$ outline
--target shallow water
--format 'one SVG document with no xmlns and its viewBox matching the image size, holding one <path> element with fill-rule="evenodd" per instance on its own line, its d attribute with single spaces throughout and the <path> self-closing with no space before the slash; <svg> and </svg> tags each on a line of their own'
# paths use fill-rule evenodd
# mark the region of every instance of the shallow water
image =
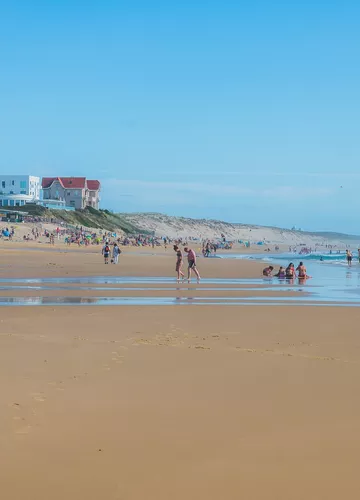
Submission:
<svg viewBox="0 0 360 500">
<path fill-rule="evenodd" d="M 329 301 L 323 301 L 309 297 L 304 296 L 300 298 L 296 297 L 72 297 L 68 296 L 50 297 L 0 297 L 0 306 L 68 306 L 72 305 L 81 306 L 92 305 L 103 306 L 110 305 L 114 306 L 129 305 L 147 305 L 151 306 L 178 305 L 265 305 L 280 306 L 289 305 L 318 305 L 329 306 L 338 305 L 355 306 L 360 304 L 355 300 L 347 300 L 333 302 Z"/>
<path fill-rule="evenodd" d="M 0 297 L 0 305 L 149 305 L 199 304 L 226 305 L 250 305 L 271 304 L 275 305 L 296 304 L 351 305 L 360 306 L 360 266 L 355 260 L 351 268 L 337 258 L 335 265 L 328 261 L 321 262 L 292 254 L 245 255 L 228 254 L 225 258 L 235 258 L 272 261 L 276 270 L 279 265 L 285 266 L 291 260 L 297 266 L 300 260 L 304 260 L 312 279 L 291 281 L 265 278 L 251 279 L 231 278 L 233 279 L 211 278 L 202 279 L 200 286 L 193 281 L 190 285 L 185 282 L 178 284 L 173 277 L 92 276 L 88 277 L 9 278 L 0 278 L 0 290 L 8 292 L 23 290 L 45 291 L 50 290 L 59 292 L 59 296 L 51 297 Z M 109 297 L 66 297 L 60 293 L 66 291 L 92 291 L 96 292 L 107 291 L 115 292 L 119 290 L 128 292 L 126 297 L 115 296 Z M 206 291 L 233 292 L 248 292 L 246 296 L 236 297 L 206 297 L 201 294 Z M 164 297 L 131 297 L 131 293 L 140 291 L 148 292 L 159 291 L 164 292 Z M 194 292 L 196 297 L 183 297 L 181 292 Z M 278 297 L 279 292 L 292 292 L 291 296 Z M 176 297 L 166 296 L 166 292 L 175 292 L 180 296 Z M 251 292 L 257 291 L 257 295 L 253 296 Z M 264 295 L 259 294 L 263 290 Z"/>
<path fill-rule="evenodd" d="M 307 304 L 344 304 L 360 305 L 360 281 L 349 280 L 346 286 L 340 286 L 335 279 L 323 280 L 315 279 L 305 282 L 283 283 L 276 279 L 252 280 L 204 280 L 205 286 L 182 284 L 171 282 L 171 278 L 124 278 L 92 277 L 90 278 L 74 278 L 12 279 L 0 280 L 7 283 L 0 286 L 0 290 L 8 292 L 23 291 L 54 291 L 59 292 L 58 296 L 29 297 L 19 296 L 8 296 L 0 297 L 0 306 L 9 305 L 114 305 L 171 305 L 180 303 L 233 305 L 250 304 Z M 82 292 L 93 291 L 127 292 L 128 296 L 95 297 L 91 296 L 65 296 L 61 293 L 65 291 L 78 291 Z M 201 295 L 207 291 L 247 292 L 246 296 L 216 297 L 208 297 Z M 132 297 L 131 293 L 139 291 L 148 292 L 159 291 L 164 292 L 164 296 L 160 297 L 145 296 L 141 297 Z M 195 293 L 195 297 L 186 297 L 179 294 L 190 291 Z M 167 287 L 146 286 L 146 283 L 167 284 Z M 180 295 L 176 297 L 166 296 L 166 292 L 175 292 Z M 291 295 L 278 297 L 279 292 L 291 292 Z M 98 286 L 99 282 L 103 284 L 119 284 L 119 286 Z M 134 283 L 139 286 L 130 287 L 121 285 Z M 222 286 L 224 284 L 237 284 L 233 287 Z M 264 291 L 264 296 L 258 293 Z M 252 294 L 256 291 L 257 295 Z"/>
</svg>

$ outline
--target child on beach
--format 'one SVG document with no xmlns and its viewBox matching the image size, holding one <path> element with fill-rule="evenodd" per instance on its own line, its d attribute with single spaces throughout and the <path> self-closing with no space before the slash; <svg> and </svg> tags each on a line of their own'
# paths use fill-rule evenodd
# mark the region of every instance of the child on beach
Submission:
<svg viewBox="0 0 360 500">
<path fill-rule="evenodd" d="M 274 268 L 273 266 L 269 266 L 263 269 L 263 276 L 268 277 L 272 277 L 272 272 Z"/>
</svg>

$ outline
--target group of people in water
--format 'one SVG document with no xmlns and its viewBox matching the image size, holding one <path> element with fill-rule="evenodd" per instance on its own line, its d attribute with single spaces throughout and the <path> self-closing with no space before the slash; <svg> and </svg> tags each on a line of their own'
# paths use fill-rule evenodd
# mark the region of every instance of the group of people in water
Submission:
<svg viewBox="0 0 360 500">
<path fill-rule="evenodd" d="M 281 266 L 276 274 L 274 274 L 274 267 L 270 265 L 263 269 L 263 277 L 276 277 L 282 279 L 293 280 L 297 278 L 303 280 L 310 278 L 307 274 L 307 270 L 303 262 L 300 262 L 296 270 L 293 263 L 291 263 L 285 268 Z"/>
</svg>

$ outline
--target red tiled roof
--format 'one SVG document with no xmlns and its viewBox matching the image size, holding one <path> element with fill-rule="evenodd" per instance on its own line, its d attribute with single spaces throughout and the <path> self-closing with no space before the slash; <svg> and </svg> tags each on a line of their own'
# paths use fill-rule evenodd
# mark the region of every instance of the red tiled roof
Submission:
<svg viewBox="0 0 360 500">
<path fill-rule="evenodd" d="M 42 178 L 42 188 L 49 188 L 56 179 L 60 180 L 59 178 L 53 177 L 46 177 Z"/>
<path fill-rule="evenodd" d="M 54 177 L 50 178 L 43 178 L 42 181 L 42 187 L 45 188 L 49 188 L 55 180 L 59 181 L 63 188 L 68 189 L 81 189 L 85 188 L 86 184 L 86 178 L 84 177 Z"/>
<path fill-rule="evenodd" d="M 95 191 L 100 189 L 100 182 L 97 180 L 87 180 L 87 187 L 89 190 L 93 190 Z"/>
</svg>

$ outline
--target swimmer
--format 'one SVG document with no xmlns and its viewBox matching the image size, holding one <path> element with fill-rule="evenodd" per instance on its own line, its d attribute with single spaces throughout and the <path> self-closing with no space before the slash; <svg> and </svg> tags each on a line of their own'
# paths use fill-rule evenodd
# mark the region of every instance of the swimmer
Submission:
<svg viewBox="0 0 360 500">
<path fill-rule="evenodd" d="M 190 284 L 191 274 L 192 269 L 197 277 L 197 281 L 199 284 L 200 280 L 200 275 L 197 269 L 196 262 L 196 256 L 195 252 L 191 249 L 185 246 L 184 250 L 188 255 L 188 281 Z"/>
<path fill-rule="evenodd" d="M 176 265 L 177 281 L 178 282 L 180 282 L 180 277 L 183 279 L 185 276 L 183 272 L 182 271 L 183 260 L 183 256 L 181 251 L 177 245 L 173 245 L 175 246 L 173 248 L 176 253 L 177 257 Z"/>
<path fill-rule="evenodd" d="M 268 277 L 272 277 L 273 266 L 269 266 L 263 269 L 263 276 Z"/>
</svg>

